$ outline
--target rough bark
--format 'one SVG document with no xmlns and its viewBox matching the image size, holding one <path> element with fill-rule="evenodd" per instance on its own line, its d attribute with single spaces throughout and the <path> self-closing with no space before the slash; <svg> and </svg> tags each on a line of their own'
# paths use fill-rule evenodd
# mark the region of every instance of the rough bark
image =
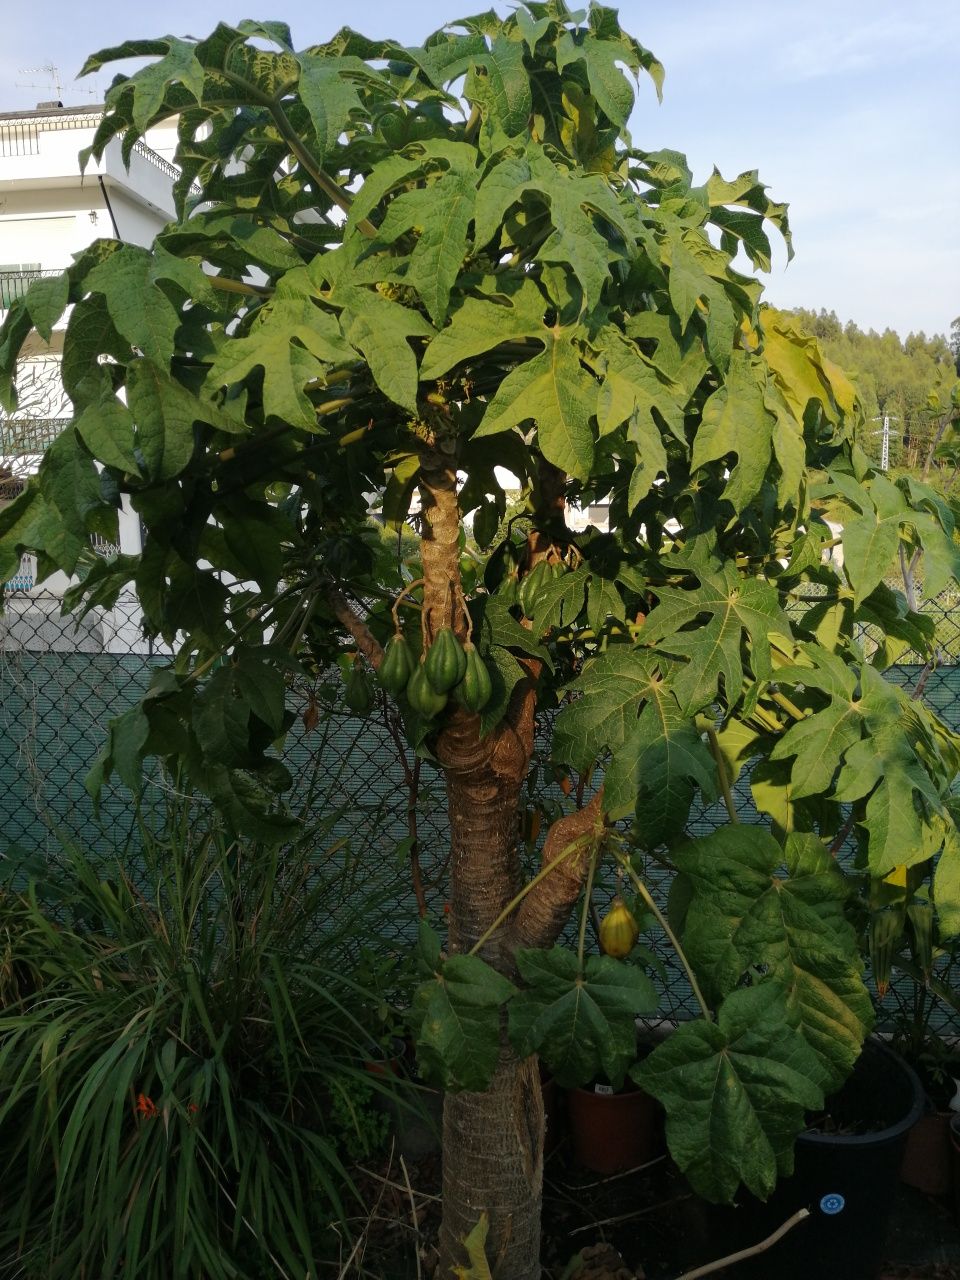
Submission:
<svg viewBox="0 0 960 1280">
<path fill-rule="evenodd" d="M 461 1244 L 484 1212 L 488 1215 L 487 1254 L 495 1280 L 538 1280 L 540 1273 L 540 1215 L 542 1188 L 544 1119 L 537 1059 L 519 1060 L 502 1031 L 498 1068 L 487 1091 L 446 1095 L 443 1130 L 443 1211 L 438 1278 L 452 1280 L 455 1266 L 468 1264 Z M 481 740 L 479 717 L 454 708 L 433 747 L 446 779 L 451 838 L 448 950 L 464 953 L 477 943 L 519 891 L 521 880 L 518 835 L 519 801 L 533 752 L 536 672 L 528 665 L 529 676 L 516 686 L 503 723 Z M 424 640 L 429 643 L 441 626 L 451 625 L 462 639 L 468 623 L 459 579 L 459 514 L 454 460 L 439 449 L 422 449 L 421 482 Z M 483 959 L 514 978 L 513 951 L 518 944 L 544 946 L 554 941 L 581 886 L 587 859 L 578 856 L 563 864 L 563 874 L 547 876 L 530 896 L 536 903 L 525 913 L 529 934 L 521 937 L 509 920 L 483 945 Z M 561 820 L 548 835 L 544 854 L 549 860 L 598 821 L 599 798 L 590 808 Z M 531 562 L 546 553 L 551 539 L 535 535 L 530 547 Z M 553 483 L 549 500 L 552 508 L 558 501 Z"/>
<path fill-rule="evenodd" d="M 562 930 L 572 908 L 580 895 L 595 842 L 591 837 L 601 835 L 603 824 L 602 789 L 592 797 L 584 808 L 557 820 L 550 828 L 543 847 L 542 866 L 558 862 L 553 872 L 538 883 L 523 900 L 508 929 L 507 944 L 511 952 L 518 947 L 545 948 L 552 945 Z M 572 844 L 578 845 L 574 852 L 568 853 Z M 557 860 L 566 853 L 562 861 Z"/>
<path fill-rule="evenodd" d="M 460 1244 L 484 1211 L 489 1215 L 488 1253 L 495 1280 L 533 1280 L 540 1275 L 540 1214 L 543 1150 L 543 1111 L 536 1059 L 519 1060 L 502 1033 L 499 1066 L 489 1088 L 483 1093 L 447 1094 L 444 1110 L 443 1209 L 440 1276 L 451 1277 L 453 1265 L 467 1263 Z M 438 757 L 446 772 L 451 836 L 449 948 L 451 952 L 470 950 L 517 892 L 520 881 L 517 834 L 519 795 L 528 768 L 533 738 L 533 690 L 521 687 L 515 694 L 506 723 L 486 739 L 479 739 L 479 717 L 457 713 L 437 744 Z M 495 934 L 483 949 L 484 958 L 500 970 L 511 972 L 511 962 Z"/>
</svg>

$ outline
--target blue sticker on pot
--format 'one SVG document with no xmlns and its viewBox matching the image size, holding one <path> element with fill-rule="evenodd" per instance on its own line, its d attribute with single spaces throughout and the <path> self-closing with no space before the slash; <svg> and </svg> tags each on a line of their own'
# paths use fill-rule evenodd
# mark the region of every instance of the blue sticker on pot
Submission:
<svg viewBox="0 0 960 1280">
<path fill-rule="evenodd" d="M 824 1214 L 831 1215 L 839 1214 L 845 1207 L 845 1198 L 841 1195 L 837 1193 L 832 1193 L 824 1196 L 820 1202 L 820 1208 Z"/>
</svg>

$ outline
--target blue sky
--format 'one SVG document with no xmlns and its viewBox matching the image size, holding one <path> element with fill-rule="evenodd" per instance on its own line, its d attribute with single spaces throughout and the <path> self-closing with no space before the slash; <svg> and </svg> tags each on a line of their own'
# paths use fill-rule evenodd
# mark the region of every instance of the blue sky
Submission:
<svg viewBox="0 0 960 1280">
<path fill-rule="evenodd" d="M 714 163 L 726 177 L 756 167 L 775 199 L 789 201 L 797 256 L 787 269 L 781 252 L 767 281 L 767 295 L 774 304 L 826 307 L 866 328 L 945 332 L 960 309 L 960 98 L 955 57 L 960 44 L 960 4 L 955 0 L 777 0 L 721 5 L 717 0 L 647 3 L 630 0 L 620 6 L 621 20 L 667 67 L 664 103 L 658 107 L 652 85 L 642 82 L 631 127 L 636 145 L 649 149 L 669 147 L 686 152 L 698 180 L 707 177 Z M 26 107 L 54 95 L 48 76 L 21 71 L 50 63 L 60 68 L 66 103 L 93 102 L 84 89 L 104 90 L 110 77 L 71 84 L 86 52 L 136 36 L 207 34 L 219 18 L 282 17 L 290 23 L 298 46 L 325 38 L 345 22 L 371 35 L 417 40 L 451 17 L 483 6 L 434 0 L 368 0 L 353 6 L 286 0 L 271 7 L 225 0 L 171 0 L 155 8 L 59 0 L 34 5 L 5 6 L 0 64 L 0 111 Z M 18 87 L 17 82 L 38 82 L 39 88 Z"/>
</svg>

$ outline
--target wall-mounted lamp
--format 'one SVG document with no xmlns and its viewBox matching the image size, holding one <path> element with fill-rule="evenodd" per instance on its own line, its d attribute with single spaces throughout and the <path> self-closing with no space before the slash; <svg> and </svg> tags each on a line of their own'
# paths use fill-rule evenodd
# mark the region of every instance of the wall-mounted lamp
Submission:
<svg viewBox="0 0 960 1280">
<path fill-rule="evenodd" d="M 89 212 L 89 217 L 91 224 L 98 224 L 98 211 L 92 208 Z"/>
</svg>

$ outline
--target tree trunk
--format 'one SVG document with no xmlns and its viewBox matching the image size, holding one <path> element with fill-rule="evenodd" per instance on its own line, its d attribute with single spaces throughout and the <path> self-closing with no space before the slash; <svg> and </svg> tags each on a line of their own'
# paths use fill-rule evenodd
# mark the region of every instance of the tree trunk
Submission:
<svg viewBox="0 0 960 1280">
<path fill-rule="evenodd" d="M 440 1238 L 440 1278 L 451 1280 L 454 1265 L 468 1263 L 461 1243 L 485 1212 L 488 1216 L 487 1257 L 495 1280 L 540 1280 L 540 1217 L 543 1164 L 544 1116 L 537 1061 L 534 1057 L 521 1062 L 505 1044 L 493 1082 L 485 1093 L 448 1094 L 445 1100 L 443 1128 L 443 1214 Z"/>
<path fill-rule="evenodd" d="M 462 1243 L 484 1212 L 488 1215 L 487 1254 L 496 1280 L 535 1280 L 540 1274 L 540 1216 L 544 1133 L 543 1110 L 536 1059 L 518 1060 L 502 1031 L 499 1064 L 491 1086 L 484 1092 L 446 1095 L 443 1134 L 443 1205 L 440 1276 L 450 1279 L 455 1264 L 466 1264 Z M 466 952 L 478 941 L 517 892 L 520 880 L 517 823 L 520 792 L 529 764 L 533 741 L 533 690 L 526 682 L 516 690 L 506 724 L 481 741 L 478 717 L 457 712 L 438 742 L 438 757 L 446 772 L 451 833 L 450 923 L 448 945 L 450 952 Z M 483 958 L 512 977 L 512 958 L 502 947 L 503 928 L 483 946 Z"/>
<path fill-rule="evenodd" d="M 485 1213 L 488 1219 L 486 1253 L 495 1280 L 538 1280 L 540 1273 L 540 1220 L 543 1166 L 544 1117 L 537 1058 L 517 1059 L 502 1028 L 498 1067 L 489 1088 L 481 1093 L 451 1093 L 445 1098 L 443 1130 L 443 1203 L 438 1280 L 453 1280 L 456 1266 L 469 1265 L 462 1243 Z M 533 751 L 538 664 L 526 662 L 529 675 L 515 687 L 504 721 L 482 739 L 479 716 L 453 708 L 434 748 L 446 778 L 451 838 L 448 951 L 469 952 L 518 893 L 521 882 L 518 833 L 519 801 Z M 467 616 L 460 585 L 458 537 L 460 530 L 455 461 L 440 449 L 424 448 L 421 454 L 423 613 L 424 644 L 429 644 L 442 626 L 452 626 L 462 640 L 466 636 Z M 481 956 L 505 976 L 515 978 L 514 953 L 518 946 L 549 946 L 555 940 L 580 890 L 589 852 L 563 860 L 557 876 L 546 877 L 526 898 L 516 920 L 507 920 L 483 945 Z M 600 797 L 589 807 L 555 822 L 545 842 L 544 859 L 548 863 L 597 824 Z M 547 468 L 546 506 L 562 508 L 562 494 L 552 470 Z M 535 534 L 530 548 L 534 559 L 545 553 Z"/>
</svg>

